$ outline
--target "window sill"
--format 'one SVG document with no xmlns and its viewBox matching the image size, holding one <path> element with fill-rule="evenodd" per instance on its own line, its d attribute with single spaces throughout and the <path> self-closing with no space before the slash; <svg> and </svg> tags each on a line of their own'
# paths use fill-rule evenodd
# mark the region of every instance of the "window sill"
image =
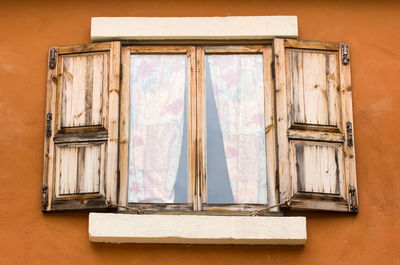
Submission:
<svg viewBox="0 0 400 265">
<path fill-rule="evenodd" d="M 307 238 L 305 217 L 269 217 L 259 216 L 255 217 L 247 216 L 213 216 L 191 215 L 140 215 L 124 214 L 102 213 L 90 213 L 89 218 L 89 241 L 94 242 L 121 243 L 166 243 L 189 244 L 246 244 L 263 245 L 267 244 L 292 245 L 301 245 L 305 244 Z"/>
</svg>

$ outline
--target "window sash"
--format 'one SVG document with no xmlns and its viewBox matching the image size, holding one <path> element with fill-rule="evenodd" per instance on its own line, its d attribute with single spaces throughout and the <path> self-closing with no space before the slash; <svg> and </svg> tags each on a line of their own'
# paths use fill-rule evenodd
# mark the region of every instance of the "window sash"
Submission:
<svg viewBox="0 0 400 265">
<path fill-rule="evenodd" d="M 274 96 L 271 67 L 272 59 L 272 53 L 271 46 L 261 45 L 242 45 L 238 46 L 213 46 L 197 47 L 197 60 L 199 67 L 197 79 L 198 109 L 198 132 L 197 137 L 200 144 L 198 148 L 198 154 L 200 158 L 199 163 L 200 194 L 201 195 L 199 209 L 206 212 L 233 212 L 237 214 L 239 211 L 244 213 L 263 208 L 267 205 L 272 205 L 277 203 L 276 199 L 275 180 L 276 163 L 275 152 L 275 137 L 274 118 Z M 206 165 L 206 142 L 205 91 L 206 87 L 205 80 L 205 56 L 211 54 L 263 54 L 264 106 L 264 121 L 266 130 L 265 135 L 267 172 L 267 204 L 254 204 L 246 203 L 224 204 L 213 204 L 207 203 Z M 278 209 L 271 209 L 272 212 Z"/>
<path fill-rule="evenodd" d="M 148 212 L 192 212 L 234 214 L 247 213 L 254 210 L 263 208 L 267 205 L 272 205 L 277 203 L 275 179 L 276 163 L 275 152 L 274 101 L 271 66 L 272 58 L 271 45 L 256 45 L 224 46 L 218 45 L 216 46 L 127 46 L 122 48 L 122 69 L 121 92 L 120 123 L 120 144 L 119 163 L 120 181 L 119 204 L 125 206 L 143 209 Z M 206 155 L 205 127 L 206 122 L 205 115 L 205 70 L 204 66 L 206 54 L 263 54 L 264 107 L 266 135 L 265 135 L 267 168 L 267 198 L 268 204 L 227 204 L 219 205 L 206 203 Z M 128 203 L 128 182 L 129 174 L 128 170 L 129 120 L 130 65 L 130 54 L 187 54 L 187 78 L 188 86 L 187 90 L 188 160 L 188 203 L 183 204 L 171 203 Z M 278 210 L 273 208 L 271 212 Z"/>
</svg>

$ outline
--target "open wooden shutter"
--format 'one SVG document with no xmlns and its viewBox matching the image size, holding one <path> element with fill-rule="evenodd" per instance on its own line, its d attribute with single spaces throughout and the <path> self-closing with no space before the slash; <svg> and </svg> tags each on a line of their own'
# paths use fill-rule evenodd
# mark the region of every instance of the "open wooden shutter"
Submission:
<svg viewBox="0 0 400 265">
<path fill-rule="evenodd" d="M 89 209 L 108 208 L 106 201 L 116 204 L 117 186 L 119 95 L 120 47 L 120 42 L 108 42 L 104 43 L 58 47 L 50 49 L 47 82 L 46 119 L 44 159 L 44 168 L 42 192 L 42 211 Z"/>
<path fill-rule="evenodd" d="M 358 208 L 357 198 L 355 157 L 353 135 L 353 126 L 350 69 L 349 57 L 347 44 L 339 43 L 302 41 L 285 39 L 274 39 L 274 56 L 276 91 L 279 176 L 280 202 L 290 200 L 290 207 L 296 209 L 324 210 L 357 212 Z"/>
</svg>

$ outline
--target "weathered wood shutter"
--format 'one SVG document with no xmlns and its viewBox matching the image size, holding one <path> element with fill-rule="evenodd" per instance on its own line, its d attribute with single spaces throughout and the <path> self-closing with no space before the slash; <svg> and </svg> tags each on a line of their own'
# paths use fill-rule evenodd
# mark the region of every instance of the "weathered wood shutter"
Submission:
<svg viewBox="0 0 400 265">
<path fill-rule="evenodd" d="M 116 203 L 117 197 L 118 141 L 119 97 L 120 47 L 120 42 L 108 42 L 95 44 L 67 46 L 51 48 L 49 52 L 49 66 L 47 79 L 46 123 L 44 158 L 44 170 L 42 192 L 42 211 L 108 208 L 106 201 Z"/>
<path fill-rule="evenodd" d="M 274 39 L 274 56 L 276 91 L 279 176 L 280 202 L 291 200 L 290 207 L 296 209 L 302 209 L 357 212 L 358 208 L 357 198 L 355 157 L 353 135 L 352 103 L 349 56 L 347 44 L 340 43 L 303 41 L 284 39 Z"/>
</svg>

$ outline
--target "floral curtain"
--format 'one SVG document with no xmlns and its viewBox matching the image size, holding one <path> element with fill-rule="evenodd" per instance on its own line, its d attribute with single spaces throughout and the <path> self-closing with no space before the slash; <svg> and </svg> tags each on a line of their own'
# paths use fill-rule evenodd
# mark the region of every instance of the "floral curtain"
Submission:
<svg viewBox="0 0 400 265">
<path fill-rule="evenodd" d="M 174 203 L 174 187 L 177 177 L 179 161 L 181 155 L 184 121 L 186 78 L 186 55 L 131 55 L 130 84 L 130 114 L 129 168 L 129 183 L 128 202 Z"/>
<path fill-rule="evenodd" d="M 267 203 L 266 174 L 265 138 L 264 107 L 263 68 L 262 55 L 255 54 L 249 55 L 206 55 L 206 72 L 207 84 L 206 92 L 215 97 L 215 101 L 219 124 L 222 135 L 226 163 L 217 163 L 219 167 L 226 165 L 229 177 L 230 189 L 233 196 L 234 203 Z M 221 177 L 212 174 L 213 169 L 208 167 L 207 179 Z M 210 152 L 215 152 L 212 146 L 207 146 L 207 155 L 211 156 Z M 213 114 L 207 111 L 207 120 L 211 120 Z M 206 108 L 211 108 L 211 103 L 207 103 Z M 207 135 L 208 142 L 213 135 Z"/>
</svg>

